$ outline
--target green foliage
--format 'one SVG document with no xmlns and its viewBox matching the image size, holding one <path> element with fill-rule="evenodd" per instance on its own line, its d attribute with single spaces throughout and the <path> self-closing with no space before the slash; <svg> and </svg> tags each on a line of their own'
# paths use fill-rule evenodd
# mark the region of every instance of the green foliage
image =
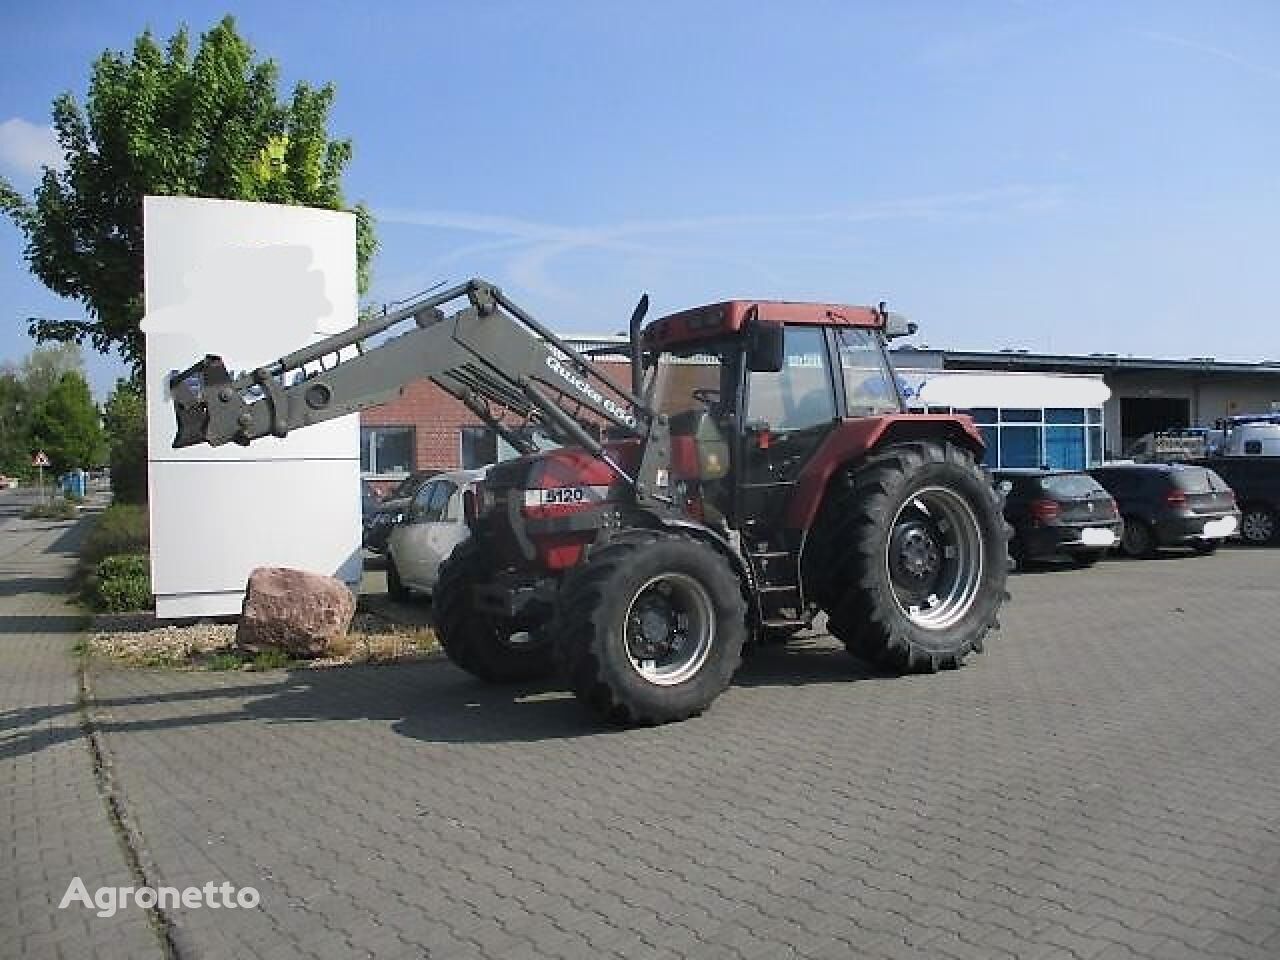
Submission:
<svg viewBox="0 0 1280 960">
<path fill-rule="evenodd" d="M 101 610 L 109 612 L 122 612 L 149 609 L 153 603 L 147 557 L 142 555 L 116 555 L 103 558 L 97 565 L 90 581 L 90 594 L 95 606 Z"/>
<path fill-rule="evenodd" d="M 243 661 L 238 654 L 227 652 L 220 652 L 209 656 L 204 662 L 206 669 L 213 671 L 237 670 L 241 668 Z"/>
<path fill-rule="evenodd" d="M 103 419 L 109 452 L 113 498 L 116 503 L 141 504 L 146 502 L 148 486 L 146 414 L 142 387 L 135 381 L 121 379 L 105 402 Z"/>
<path fill-rule="evenodd" d="M 146 555 L 134 554 L 110 555 L 102 559 L 95 568 L 96 575 L 102 579 L 148 575 L 148 559 Z"/>
<path fill-rule="evenodd" d="M 0 473 L 27 478 L 36 473 L 29 463 L 37 445 L 31 435 L 33 412 L 40 408 L 65 374 L 74 373 L 84 377 L 84 364 L 80 348 L 74 344 L 36 347 L 20 364 L 8 363 L 0 365 Z"/>
<path fill-rule="evenodd" d="M 53 124 L 67 164 L 61 173 L 47 168 L 30 202 L 0 178 L 0 206 L 26 235 L 25 257 L 34 273 L 55 293 L 81 301 L 88 309 L 86 318 L 34 320 L 30 331 L 37 339 L 81 343 L 87 338 L 101 352 L 115 347 L 139 370 L 143 356 L 142 195 L 198 196 L 346 209 L 339 181 L 353 153 L 350 140 L 329 141 L 326 130 L 335 88 L 297 84 L 288 103 L 277 100 L 278 69 L 272 60 L 256 61 L 254 50 L 238 33 L 230 15 L 203 35 L 193 58 L 186 28 L 180 29 L 162 49 L 148 30 L 136 39 L 131 55 L 107 50 L 93 63 L 84 110 L 68 92 L 53 101 Z M 362 292 L 367 288 L 369 261 L 376 246 L 371 216 L 363 206 L 357 206 L 357 250 Z"/>
<path fill-rule="evenodd" d="M 103 559 L 112 555 L 144 553 L 149 550 L 149 535 L 147 508 L 134 505 L 114 504 L 101 514 L 83 542 L 80 553 L 81 564 L 88 569 L 94 567 Z"/>
<path fill-rule="evenodd" d="M 21 377 L 33 403 L 39 402 L 51 392 L 66 373 L 78 374 L 82 379 L 87 377 L 81 348 L 76 343 L 63 343 L 36 347 L 21 363 Z"/>
<path fill-rule="evenodd" d="M 251 662 L 251 669 L 257 671 L 282 668 L 290 665 L 291 659 L 287 654 L 280 650 L 271 649 L 262 651 L 256 654 Z"/>
<path fill-rule="evenodd" d="M 33 412 L 30 421 L 30 445 L 46 452 L 55 475 L 77 467 L 88 468 L 102 461 L 105 445 L 98 410 L 92 399 L 88 385 L 81 373 L 64 373 Z"/>
<path fill-rule="evenodd" d="M 28 519 L 70 520 L 78 517 L 78 509 L 74 503 L 66 499 L 59 497 L 47 503 L 35 505 L 28 509 L 24 515 Z"/>
<path fill-rule="evenodd" d="M 16 373 L 10 370 L 0 371 L 0 473 L 10 476 L 25 476 L 30 462 L 28 418 L 26 411 L 26 399 L 27 393 L 25 385 Z"/>
</svg>

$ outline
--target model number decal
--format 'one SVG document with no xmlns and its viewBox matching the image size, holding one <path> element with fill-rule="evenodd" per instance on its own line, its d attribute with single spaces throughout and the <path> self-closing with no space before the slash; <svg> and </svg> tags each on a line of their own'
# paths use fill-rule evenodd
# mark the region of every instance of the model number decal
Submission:
<svg viewBox="0 0 1280 960">
<path fill-rule="evenodd" d="M 606 497 L 609 486 L 567 486 L 525 491 L 525 505 L 530 506 L 573 505 L 603 501 Z"/>
</svg>

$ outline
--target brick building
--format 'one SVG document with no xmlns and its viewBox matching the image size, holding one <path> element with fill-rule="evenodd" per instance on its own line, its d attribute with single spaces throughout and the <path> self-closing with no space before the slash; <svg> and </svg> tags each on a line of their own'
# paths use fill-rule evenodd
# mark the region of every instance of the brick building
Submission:
<svg viewBox="0 0 1280 960">
<path fill-rule="evenodd" d="M 511 448 L 479 420 L 461 403 L 427 379 L 410 383 L 394 401 L 361 412 L 361 473 L 383 491 L 411 472 L 478 467 L 512 454 Z M 579 351 L 626 343 L 624 339 L 613 337 L 566 338 L 569 344 Z M 617 383 L 625 385 L 629 377 L 628 365 L 619 355 L 600 364 Z"/>
</svg>

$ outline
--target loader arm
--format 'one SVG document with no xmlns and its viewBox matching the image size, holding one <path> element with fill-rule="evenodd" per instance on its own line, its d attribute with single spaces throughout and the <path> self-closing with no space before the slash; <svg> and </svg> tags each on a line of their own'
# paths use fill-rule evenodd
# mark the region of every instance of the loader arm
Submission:
<svg viewBox="0 0 1280 960">
<path fill-rule="evenodd" d="M 525 453 L 532 448 L 510 428 L 528 425 L 542 430 L 559 442 L 581 446 L 605 461 L 623 478 L 634 483 L 601 445 L 598 432 L 605 427 L 624 436 L 648 437 L 658 417 L 641 401 L 484 280 L 471 280 L 382 316 L 374 317 L 253 371 L 233 376 L 218 356 L 210 355 L 186 370 L 172 374 L 169 381 L 178 427 L 173 447 L 233 442 L 245 445 L 266 436 L 284 437 L 291 431 L 387 402 L 413 380 L 430 379 Z M 365 349 L 367 339 L 405 325 L 409 330 Z"/>
</svg>

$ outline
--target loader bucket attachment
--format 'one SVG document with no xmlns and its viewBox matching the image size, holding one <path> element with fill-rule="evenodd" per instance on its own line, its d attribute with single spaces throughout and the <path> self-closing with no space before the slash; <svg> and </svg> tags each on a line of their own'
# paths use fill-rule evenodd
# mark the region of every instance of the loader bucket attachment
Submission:
<svg viewBox="0 0 1280 960">
<path fill-rule="evenodd" d="M 207 355 L 204 359 L 184 371 L 171 375 L 169 383 L 177 422 L 177 432 L 173 444 L 173 448 L 180 448 L 210 441 L 209 431 L 210 419 L 209 407 L 206 398 L 207 393 L 230 384 L 231 379 L 220 356 Z"/>
</svg>

